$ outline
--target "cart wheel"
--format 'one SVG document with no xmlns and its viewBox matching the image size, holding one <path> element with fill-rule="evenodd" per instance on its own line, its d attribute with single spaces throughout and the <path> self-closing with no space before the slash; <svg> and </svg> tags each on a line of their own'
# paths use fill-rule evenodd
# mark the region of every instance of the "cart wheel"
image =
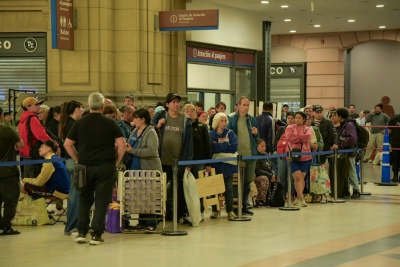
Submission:
<svg viewBox="0 0 400 267">
<path fill-rule="evenodd" d="M 322 200 L 322 195 L 318 194 L 314 194 L 316 195 L 313 195 L 313 202 L 318 203 L 320 203 Z"/>
<path fill-rule="evenodd" d="M 306 203 L 311 203 L 313 200 L 313 198 L 311 194 L 304 194 L 304 198 Z"/>
</svg>

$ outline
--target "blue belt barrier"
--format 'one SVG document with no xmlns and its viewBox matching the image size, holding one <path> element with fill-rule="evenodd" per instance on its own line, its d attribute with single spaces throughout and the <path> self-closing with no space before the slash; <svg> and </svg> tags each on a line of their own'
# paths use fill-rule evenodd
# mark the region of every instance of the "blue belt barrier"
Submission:
<svg viewBox="0 0 400 267">
<path fill-rule="evenodd" d="M 53 162 L 65 162 L 66 160 L 66 158 L 59 158 L 57 159 L 52 159 L 34 160 L 25 160 L 21 161 L 5 162 L 0 162 L 0 167 L 6 166 L 10 166 L 27 165 L 31 165 L 44 163 Z"/>
</svg>

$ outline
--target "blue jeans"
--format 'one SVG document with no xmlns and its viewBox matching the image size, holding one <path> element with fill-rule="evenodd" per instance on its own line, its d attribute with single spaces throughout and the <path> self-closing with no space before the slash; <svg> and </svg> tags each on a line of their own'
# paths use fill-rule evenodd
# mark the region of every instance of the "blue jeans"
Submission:
<svg viewBox="0 0 400 267">
<path fill-rule="evenodd" d="M 74 182 L 74 169 L 75 163 L 73 159 L 67 159 L 66 163 L 66 167 L 70 178 L 70 190 L 67 201 L 67 220 L 64 232 L 66 233 L 71 231 L 73 229 L 78 227 L 78 216 L 79 206 L 78 204 L 80 192 L 75 189 Z"/>
<path fill-rule="evenodd" d="M 356 191 L 360 192 L 360 190 L 357 176 L 356 169 L 356 158 L 355 156 L 353 157 L 348 157 L 349 161 L 349 183 L 353 188 L 353 194 L 355 190 Z"/>
<path fill-rule="evenodd" d="M 102 235 L 105 228 L 105 218 L 112 194 L 116 178 L 115 163 L 112 163 L 94 166 L 86 166 L 87 187 L 80 193 L 79 201 L 78 230 L 80 234 L 87 234 L 90 222 L 90 210 L 93 204 L 95 204 L 95 208 L 91 225 L 93 231 L 92 235 Z"/>
<path fill-rule="evenodd" d="M 243 209 L 247 209 L 247 203 L 251 190 L 251 184 L 255 179 L 255 172 L 256 160 L 248 160 L 244 162 L 247 164 L 245 165 L 243 173 L 244 173 L 243 186 L 243 199 L 242 206 L 243 204 Z"/>
</svg>

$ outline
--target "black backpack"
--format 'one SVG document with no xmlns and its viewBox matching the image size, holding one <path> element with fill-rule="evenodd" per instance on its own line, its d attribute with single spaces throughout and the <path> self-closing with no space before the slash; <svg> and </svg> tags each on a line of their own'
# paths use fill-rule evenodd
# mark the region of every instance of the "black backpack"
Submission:
<svg viewBox="0 0 400 267">
<path fill-rule="evenodd" d="M 369 140 L 369 133 L 365 128 L 361 126 L 357 123 L 354 123 L 355 126 L 357 131 L 357 148 L 359 148 L 363 149 L 367 147 Z"/>
</svg>

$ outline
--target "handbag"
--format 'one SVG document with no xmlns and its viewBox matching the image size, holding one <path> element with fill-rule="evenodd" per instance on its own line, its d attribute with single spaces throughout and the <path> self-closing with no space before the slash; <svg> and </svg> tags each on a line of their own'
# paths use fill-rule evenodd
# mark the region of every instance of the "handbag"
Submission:
<svg viewBox="0 0 400 267">
<path fill-rule="evenodd" d="M 269 187 L 266 198 L 266 205 L 272 207 L 283 207 L 285 203 L 285 200 L 283 194 L 283 187 L 281 183 L 277 182 L 272 182 Z"/>
<path fill-rule="evenodd" d="M 111 208 L 111 204 L 109 208 L 107 211 L 105 229 L 110 233 L 119 233 L 123 232 L 125 224 L 123 223 L 121 227 L 120 226 L 120 209 L 117 209 Z"/>
<path fill-rule="evenodd" d="M 296 162 L 300 162 L 301 160 L 301 155 L 299 154 L 297 155 L 292 155 L 292 161 Z M 301 152 L 302 150 L 303 143 L 301 143 L 301 148 L 294 148 L 290 149 L 289 144 L 288 145 L 289 149 L 293 152 Z"/>
<path fill-rule="evenodd" d="M 77 191 L 82 191 L 86 188 L 87 184 L 86 170 L 86 166 L 80 164 L 76 164 L 74 167 L 74 185 Z"/>
<path fill-rule="evenodd" d="M 44 198 L 40 198 L 35 200 L 28 195 L 26 193 L 23 198 L 18 203 L 17 207 L 16 214 L 12 221 L 11 220 L 12 225 L 22 225 L 31 226 L 44 225 L 49 224 L 50 220 L 47 212 L 45 200 Z"/>
</svg>

